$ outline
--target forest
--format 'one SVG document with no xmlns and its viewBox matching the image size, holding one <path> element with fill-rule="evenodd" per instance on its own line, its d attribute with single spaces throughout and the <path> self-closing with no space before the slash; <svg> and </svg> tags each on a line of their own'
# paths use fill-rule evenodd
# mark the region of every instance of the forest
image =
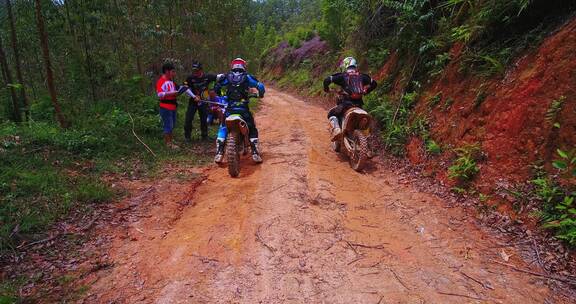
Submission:
<svg viewBox="0 0 576 304">
<path fill-rule="evenodd" d="M 187 99 L 180 96 L 175 139 L 182 149 L 167 149 L 161 139 L 162 128 L 155 85 L 166 62 L 176 65 L 176 83 L 182 83 L 191 72 L 193 63 L 199 61 L 209 73 L 227 73 L 232 58 L 245 58 L 248 70 L 273 91 L 255 106 L 256 115 L 271 116 L 272 101 L 286 102 L 278 92 L 288 93 L 326 111 L 334 102 L 333 96 L 322 91 L 324 78 L 337 72 L 342 59 L 351 55 L 358 60 L 360 69 L 378 82 L 377 90 L 364 97 L 364 108 L 374 120 L 370 140 L 380 163 L 392 164 L 385 172 L 395 172 L 401 167 L 446 190 L 442 199 L 472 204 L 475 216 L 515 226 L 500 229 L 526 233 L 533 242 L 528 250 L 549 281 L 567 285 L 572 291 L 562 291 L 558 303 L 573 300 L 576 234 L 576 107 L 576 1 L 565 0 L 267 0 L 192 1 L 132 0 L 0 0 L 0 265 L 0 303 L 103 302 L 116 299 L 120 303 L 136 301 L 138 296 L 122 298 L 108 295 L 91 300 L 84 277 L 115 266 L 99 264 L 85 276 L 59 265 L 46 271 L 37 262 L 55 254 L 49 247 L 62 242 L 65 261 L 93 240 L 108 219 L 100 215 L 135 196 L 132 182 L 152 185 L 193 184 L 194 189 L 214 176 L 208 172 L 214 155 L 213 142 L 201 142 L 196 120 L 192 144 L 184 144 L 182 129 Z M 276 187 L 255 193 L 288 190 L 295 181 L 308 178 L 307 192 L 322 186 L 322 179 L 311 183 L 323 170 L 309 170 Z M 358 260 L 366 258 L 358 249 L 383 249 L 375 245 L 359 245 L 346 241 Z M 282 244 L 269 245 L 256 227 L 256 241 L 276 255 Z M 64 231 L 72 224 L 86 228 L 86 235 L 76 238 Z M 250 302 L 261 299 L 226 294 L 225 300 Z M 316 139 L 308 138 L 286 150 L 295 153 Z M 303 302 L 321 299 L 341 303 L 322 292 L 320 297 L 297 298 Z M 320 190 L 307 200 L 313 204 L 324 199 Z M 270 151 L 278 142 L 271 138 L 263 146 Z M 283 303 L 289 297 L 283 294 L 269 303 Z M 217 127 L 209 127 L 210 138 L 216 138 Z M 298 163 L 281 159 L 270 164 Z M 217 296 L 208 297 L 203 302 L 216 302 Z M 422 292 L 423 298 L 443 301 Z M 476 293 L 476 299 L 485 299 L 486 293 Z M 413 281 L 415 290 L 426 290 Z M 207 258 L 199 265 L 215 263 Z M 96 294 L 107 288 L 96 286 Z M 39 277 L 32 269 L 42 268 Z M 185 195 L 189 188 L 178 189 Z"/>
<path fill-rule="evenodd" d="M 132 158 L 143 161 L 151 167 L 156 163 L 137 141 L 132 142 L 132 126 L 161 157 L 175 157 L 169 154 L 162 156 L 161 140 L 158 136 L 159 120 L 153 84 L 161 73 L 161 65 L 167 61 L 177 64 L 180 82 L 186 77 L 194 60 L 202 61 L 208 71 L 223 72 L 232 58 L 242 55 L 251 61 L 250 67 L 257 71 L 260 53 L 275 42 L 282 31 L 313 16 L 317 11 L 314 1 L 269 1 L 262 3 L 250 1 L 199 1 L 195 2 L 135 1 L 3 1 L 0 19 L 2 23 L 0 51 L 2 67 L 2 89 L 0 97 L 2 152 L 1 170 L 2 214 L 2 248 L 8 248 L 15 226 L 21 234 L 33 233 L 51 223 L 79 203 L 106 201 L 114 195 L 108 187 L 95 178 L 107 172 L 125 171 L 131 168 L 118 168 L 118 164 Z M 81 170 L 80 176 L 66 176 L 63 171 L 70 167 Z M 179 157 L 187 156 L 184 150 Z"/>
</svg>

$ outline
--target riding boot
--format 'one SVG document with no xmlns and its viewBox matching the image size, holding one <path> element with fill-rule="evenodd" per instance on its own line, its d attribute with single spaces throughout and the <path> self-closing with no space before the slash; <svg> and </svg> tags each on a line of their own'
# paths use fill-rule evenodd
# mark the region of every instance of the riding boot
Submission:
<svg viewBox="0 0 576 304">
<path fill-rule="evenodd" d="M 166 146 L 169 147 L 171 143 L 170 134 L 163 134 L 163 139 Z"/>
<path fill-rule="evenodd" d="M 170 134 L 164 134 L 164 141 L 167 147 L 174 150 L 179 149 L 179 147 L 173 143 L 173 134 L 169 133 Z"/>
<path fill-rule="evenodd" d="M 336 116 L 332 116 L 329 118 L 329 122 L 331 127 L 331 141 L 333 141 L 334 142 L 339 140 L 342 133 L 342 132 L 338 118 Z"/>
<path fill-rule="evenodd" d="M 219 164 L 220 163 L 223 161 L 224 151 L 225 145 L 224 141 L 218 139 L 216 144 L 217 146 L 217 152 L 214 159 L 214 162 Z"/>
<path fill-rule="evenodd" d="M 258 147 L 259 146 L 258 139 L 256 138 L 251 138 L 250 141 L 251 148 L 252 150 L 252 158 L 254 162 L 258 163 L 262 163 L 263 161 L 260 155 Z"/>
</svg>

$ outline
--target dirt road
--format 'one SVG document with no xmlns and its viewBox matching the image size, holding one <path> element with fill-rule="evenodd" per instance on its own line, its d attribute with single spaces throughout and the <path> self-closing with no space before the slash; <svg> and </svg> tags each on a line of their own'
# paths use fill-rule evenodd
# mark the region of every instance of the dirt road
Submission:
<svg viewBox="0 0 576 304">
<path fill-rule="evenodd" d="M 491 260 L 503 261 L 497 240 L 477 227 L 459 209 L 449 209 L 436 197 L 419 192 L 409 185 L 402 185 L 394 174 L 377 168 L 366 174 L 359 174 L 350 169 L 346 161 L 330 151 L 324 110 L 277 91 L 270 91 L 257 117 L 262 139 L 265 163 L 256 166 L 247 159 L 243 160 L 240 178 L 230 179 L 226 169 L 213 166 L 205 170 L 207 178 L 197 187 L 188 182 L 166 182 L 154 188 L 155 195 L 149 197 L 159 205 L 130 223 L 129 234 L 114 240 L 109 256 L 114 266 L 99 273 L 93 280 L 84 300 L 88 303 L 476 303 L 545 303 L 553 294 L 542 280 L 495 263 Z M 505 248 L 512 264 L 525 267 L 526 263 L 511 249 Z M 189 203 L 177 217 L 174 209 L 184 200 Z M 146 190 L 139 199 L 148 199 Z"/>
</svg>

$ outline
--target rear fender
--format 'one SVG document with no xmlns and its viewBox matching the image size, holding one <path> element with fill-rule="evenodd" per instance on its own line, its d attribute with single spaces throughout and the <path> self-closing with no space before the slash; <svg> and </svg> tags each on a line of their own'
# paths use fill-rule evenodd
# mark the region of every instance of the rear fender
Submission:
<svg viewBox="0 0 576 304">
<path fill-rule="evenodd" d="M 342 128 L 345 133 L 348 134 L 352 133 L 355 130 L 361 130 L 367 134 L 369 133 L 369 130 L 371 118 L 369 114 L 365 110 L 358 108 L 353 108 L 346 112 L 343 122 Z"/>
<path fill-rule="evenodd" d="M 226 126 L 229 132 L 238 132 L 242 134 L 246 137 L 247 137 L 248 133 L 248 127 L 246 122 L 242 119 L 241 115 L 237 114 L 233 114 L 229 116 L 225 119 Z"/>
</svg>

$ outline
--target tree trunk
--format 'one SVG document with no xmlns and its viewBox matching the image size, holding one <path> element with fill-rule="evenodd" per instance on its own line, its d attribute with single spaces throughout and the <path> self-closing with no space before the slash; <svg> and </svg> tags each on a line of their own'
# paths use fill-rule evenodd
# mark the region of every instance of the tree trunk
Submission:
<svg viewBox="0 0 576 304">
<path fill-rule="evenodd" d="M 11 29 L 11 42 L 15 60 L 16 71 L 16 75 L 18 82 L 23 86 L 20 90 L 21 98 L 23 102 L 25 110 L 26 119 L 30 118 L 29 117 L 29 102 L 25 90 L 24 81 L 23 79 L 21 65 L 19 51 L 15 26 L 14 21 L 14 17 L 12 11 L 12 6 L 10 0 L 5 0 L 7 12 L 8 17 Z"/>
<path fill-rule="evenodd" d="M 90 85 L 93 102 L 96 102 L 97 98 L 96 84 L 95 82 L 92 68 L 93 66 L 91 54 L 91 50 L 88 38 L 88 34 L 86 24 L 85 11 L 88 9 L 84 6 L 86 5 L 84 1 L 81 1 L 81 7 L 82 31 L 86 61 L 86 68 L 89 78 Z"/>
<path fill-rule="evenodd" d="M 168 18 L 169 22 L 168 41 L 168 51 L 172 57 L 174 52 L 173 47 L 173 22 L 172 24 L 173 18 L 173 13 L 172 6 L 170 3 L 168 6 L 169 14 Z"/>
<path fill-rule="evenodd" d="M 8 65 L 2 42 L 1 35 L 0 38 L 0 65 L 2 70 L 2 74 L 5 81 L 7 85 L 13 85 L 11 73 Z M 20 108 L 17 97 L 15 89 L 13 86 L 11 86 L 10 89 L 12 99 L 13 113 L 13 120 L 16 122 L 21 122 L 22 118 L 21 117 Z"/>
<path fill-rule="evenodd" d="M 48 40 L 44 25 L 44 21 L 41 8 L 41 0 L 35 0 L 35 8 L 36 12 L 37 24 L 44 62 L 46 70 L 46 75 L 48 87 L 52 103 L 54 107 L 56 117 L 59 123 L 62 128 L 67 128 L 68 124 L 63 115 L 59 104 L 57 99 L 56 90 L 54 84 L 53 75 L 48 44 Z"/>
<path fill-rule="evenodd" d="M 128 14 L 128 18 L 131 29 L 130 28 L 131 34 L 131 43 L 135 52 L 136 68 L 137 73 L 141 77 L 140 82 L 140 87 L 142 94 L 146 94 L 146 86 L 144 76 L 144 70 L 142 64 L 141 54 L 142 50 L 141 45 L 139 32 L 136 27 L 137 22 L 135 19 L 134 6 L 133 1 L 127 1 Z"/>
</svg>

